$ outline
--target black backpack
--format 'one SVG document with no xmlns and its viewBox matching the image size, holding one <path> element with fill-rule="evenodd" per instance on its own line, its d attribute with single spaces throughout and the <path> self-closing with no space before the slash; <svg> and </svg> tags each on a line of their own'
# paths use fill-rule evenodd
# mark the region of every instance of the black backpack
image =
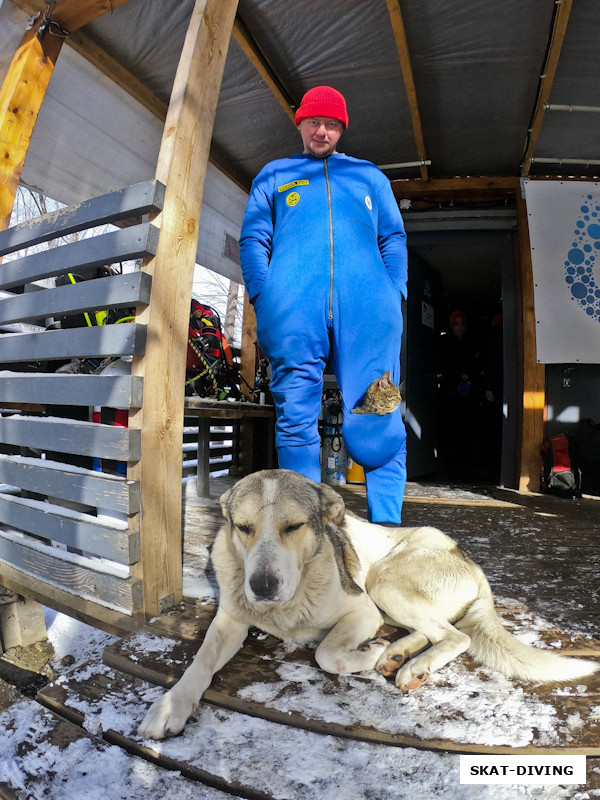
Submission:
<svg viewBox="0 0 600 800">
<path fill-rule="evenodd" d="M 581 474 L 574 437 L 568 433 L 562 433 L 554 436 L 544 441 L 541 451 L 542 459 L 542 465 L 540 485 L 542 491 L 566 498 L 581 498 Z"/>
</svg>

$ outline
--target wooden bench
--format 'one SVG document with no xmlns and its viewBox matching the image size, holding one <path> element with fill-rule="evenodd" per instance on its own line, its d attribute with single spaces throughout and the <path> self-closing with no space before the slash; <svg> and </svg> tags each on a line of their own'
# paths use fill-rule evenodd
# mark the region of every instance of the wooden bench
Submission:
<svg viewBox="0 0 600 800">
<path fill-rule="evenodd" d="M 184 407 L 184 415 L 198 418 L 197 483 L 197 493 L 199 497 L 210 497 L 209 487 L 210 467 L 210 430 L 211 424 L 227 421 L 240 423 L 245 422 L 253 423 L 259 420 L 269 422 L 274 419 L 274 407 L 270 405 L 260 405 L 242 401 L 214 400 L 196 397 L 186 397 Z M 274 463 L 274 426 L 267 423 L 263 462 L 266 468 L 272 468 Z M 245 443 L 243 473 L 254 472 L 255 462 L 253 437 L 247 437 L 251 440 Z"/>
</svg>

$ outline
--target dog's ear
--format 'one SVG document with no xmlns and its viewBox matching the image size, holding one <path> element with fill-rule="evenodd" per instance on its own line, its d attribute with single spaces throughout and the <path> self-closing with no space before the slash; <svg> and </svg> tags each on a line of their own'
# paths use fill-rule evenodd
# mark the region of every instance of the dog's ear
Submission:
<svg viewBox="0 0 600 800">
<path fill-rule="evenodd" d="M 341 525 L 344 519 L 345 511 L 345 505 L 341 496 L 332 488 L 325 484 L 318 484 L 320 495 L 320 502 L 322 518 L 324 522 L 331 521 L 337 525 Z"/>
<path fill-rule="evenodd" d="M 232 487 L 220 496 L 219 500 L 223 517 L 226 519 L 229 519 L 228 508 L 228 503 L 234 487 Z"/>
</svg>

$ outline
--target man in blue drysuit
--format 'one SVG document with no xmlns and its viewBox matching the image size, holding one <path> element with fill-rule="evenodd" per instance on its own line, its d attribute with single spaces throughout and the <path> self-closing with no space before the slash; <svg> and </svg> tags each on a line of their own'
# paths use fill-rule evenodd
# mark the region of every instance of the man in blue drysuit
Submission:
<svg viewBox="0 0 600 800">
<path fill-rule="evenodd" d="M 389 181 L 374 164 L 338 153 L 335 146 L 349 122 L 344 98 L 334 88 L 322 86 L 307 91 L 295 116 L 305 151 L 267 164 L 254 180 L 246 209 L 240 241 L 242 271 L 251 302 L 255 306 L 258 340 L 272 367 L 271 389 L 276 409 L 276 443 L 280 468 L 295 470 L 316 481 L 320 480 L 318 419 L 320 411 L 324 368 L 329 356 L 342 394 L 344 439 L 349 455 L 365 469 L 369 520 L 399 525 L 406 479 L 406 434 L 399 407 L 389 415 L 350 413 L 372 381 L 390 369 L 393 381 L 399 384 L 402 323 L 401 302 L 406 297 L 407 277 L 406 239 L 402 220 Z"/>
</svg>

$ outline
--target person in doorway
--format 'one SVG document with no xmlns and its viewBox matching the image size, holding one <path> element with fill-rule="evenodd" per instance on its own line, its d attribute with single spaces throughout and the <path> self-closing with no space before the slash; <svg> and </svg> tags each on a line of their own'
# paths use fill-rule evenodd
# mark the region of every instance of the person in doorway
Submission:
<svg viewBox="0 0 600 800">
<path fill-rule="evenodd" d="M 500 310 L 492 319 L 484 359 L 482 372 L 484 397 L 483 414 L 484 431 L 489 455 L 490 468 L 493 472 L 494 477 L 497 481 L 501 463 L 503 414 L 503 377 L 504 371 L 503 348 L 503 316 Z"/>
<path fill-rule="evenodd" d="M 241 265 L 250 300 L 255 306 L 259 344 L 272 364 L 271 390 L 276 408 L 276 443 L 280 467 L 300 472 L 313 480 L 320 481 L 318 417 L 320 412 L 324 366 L 330 358 L 342 395 L 343 437 L 350 456 L 365 469 L 369 520 L 382 523 L 400 524 L 406 477 L 406 433 L 399 408 L 385 416 L 351 413 L 371 382 L 389 370 L 393 381 L 399 384 L 402 323 L 402 300 L 406 297 L 407 277 L 406 239 L 402 220 L 389 181 L 374 164 L 338 153 L 337 145 L 349 122 L 345 98 L 332 87 L 318 86 L 305 93 L 295 117 L 304 152 L 266 164 L 254 181 L 245 213 L 240 241 Z"/>
<path fill-rule="evenodd" d="M 440 386 L 441 420 L 441 457 L 444 468 L 451 476 L 462 477 L 473 467 L 478 429 L 478 413 L 479 371 L 477 354 L 467 331 L 467 316 L 462 310 L 456 310 L 449 316 L 450 331 L 441 337 L 440 344 L 441 377 Z"/>
</svg>

